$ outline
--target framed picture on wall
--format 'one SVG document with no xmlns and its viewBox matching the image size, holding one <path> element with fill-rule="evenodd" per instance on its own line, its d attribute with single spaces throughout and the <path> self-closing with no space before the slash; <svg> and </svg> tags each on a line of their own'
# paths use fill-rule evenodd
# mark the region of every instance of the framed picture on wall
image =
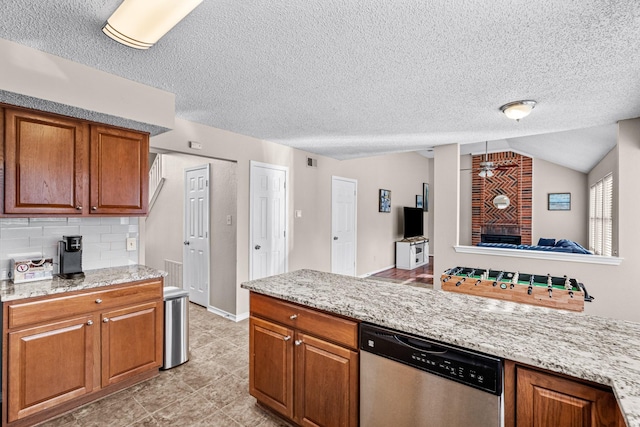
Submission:
<svg viewBox="0 0 640 427">
<path fill-rule="evenodd" d="M 423 208 L 423 196 L 421 195 L 416 195 L 416 208 Z"/>
<path fill-rule="evenodd" d="M 379 189 L 379 212 L 384 212 L 389 213 L 391 210 L 391 190 Z"/>
<path fill-rule="evenodd" d="M 427 183 L 423 183 L 423 196 L 422 194 L 423 200 L 423 210 L 426 212 L 428 212 L 428 204 L 429 188 L 429 184 Z"/>
<path fill-rule="evenodd" d="M 548 210 L 571 210 L 571 193 L 548 193 Z"/>
</svg>

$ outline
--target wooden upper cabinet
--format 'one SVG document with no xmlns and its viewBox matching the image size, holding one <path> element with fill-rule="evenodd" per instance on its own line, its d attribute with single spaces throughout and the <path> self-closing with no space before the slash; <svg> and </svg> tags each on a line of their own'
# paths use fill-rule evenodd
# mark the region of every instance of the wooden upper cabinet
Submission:
<svg viewBox="0 0 640 427">
<path fill-rule="evenodd" d="M 146 215 L 148 207 L 148 168 L 149 134 L 92 123 L 81 120 L 28 110 L 7 108 L 4 111 L 4 121 L 0 121 L 0 187 L 4 187 L 4 198 L 0 198 L 0 214 L 13 215 Z"/>
<path fill-rule="evenodd" d="M 146 214 L 148 203 L 148 163 L 149 141 L 148 135 L 137 132 L 97 125 L 91 125 L 91 143 L 90 194 L 91 213 L 100 214 Z"/>
<path fill-rule="evenodd" d="M 33 213 L 75 215 L 82 214 L 83 207 L 88 201 L 85 190 L 88 172 L 88 125 L 79 121 L 18 110 L 5 109 L 5 214 L 27 214 Z"/>
</svg>

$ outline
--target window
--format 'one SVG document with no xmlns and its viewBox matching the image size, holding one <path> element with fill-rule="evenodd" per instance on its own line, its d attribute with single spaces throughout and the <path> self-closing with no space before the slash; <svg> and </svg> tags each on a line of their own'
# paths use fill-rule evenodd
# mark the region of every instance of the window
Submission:
<svg viewBox="0 0 640 427">
<path fill-rule="evenodd" d="M 589 232 L 589 249 L 597 255 L 612 256 L 612 226 L 613 220 L 612 215 L 613 193 L 613 174 L 609 174 L 590 187 Z"/>
</svg>

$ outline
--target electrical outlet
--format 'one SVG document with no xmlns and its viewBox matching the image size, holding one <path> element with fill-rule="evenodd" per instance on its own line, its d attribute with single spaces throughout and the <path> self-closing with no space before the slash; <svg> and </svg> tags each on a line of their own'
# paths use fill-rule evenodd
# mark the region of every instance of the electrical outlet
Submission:
<svg viewBox="0 0 640 427">
<path fill-rule="evenodd" d="M 226 224 L 228 225 L 232 225 L 232 217 L 231 215 L 227 215 L 226 220 Z"/>
<path fill-rule="evenodd" d="M 127 238 L 126 241 L 126 250 L 129 251 L 133 251 L 137 250 L 137 242 L 136 238 Z"/>
</svg>

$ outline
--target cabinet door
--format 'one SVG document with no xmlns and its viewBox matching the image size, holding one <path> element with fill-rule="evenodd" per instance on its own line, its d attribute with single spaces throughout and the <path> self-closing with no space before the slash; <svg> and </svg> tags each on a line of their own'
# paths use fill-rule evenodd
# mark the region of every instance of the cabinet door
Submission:
<svg viewBox="0 0 640 427">
<path fill-rule="evenodd" d="M 91 141 L 90 202 L 91 208 L 90 213 L 97 214 L 135 214 L 143 215 L 147 213 L 148 199 L 148 170 L 149 138 L 147 134 L 104 126 L 91 125 Z"/>
<path fill-rule="evenodd" d="M 5 113 L 5 171 L 5 214 L 56 214 L 75 215 L 80 214 L 88 199 L 84 196 L 89 163 L 88 154 L 88 126 L 78 121 L 46 115 L 7 109 Z"/>
<path fill-rule="evenodd" d="M 616 427 L 623 425 L 614 395 L 609 392 L 558 376 L 524 368 L 518 366 L 517 370 L 516 401 L 516 427 L 545 427 L 549 426 L 562 427 Z"/>
<path fill-rule="evenodd" d="M 163 303 L 159 301 L 146 303 L 104 313 L 101 317 L 102 321 L 101 337 L 102 343 L 102 385 L 104 387 L 127 379 L 138 374 L 160 366 L 162 362 L 163 336 Z"/>
<path fill-rule="evenodd" d="M 327 426 L 356 427 L 358 423 L 358 353 L 302 333 L 297 333 L 295 342 L 296 350 L 296 360 L 295 379 L 296 383 L 295 404 L 295 421 L 304 426 Z"/>
<path fill-rule="evenodd" d="M 8 333 L 8 394 L 5 398 L 8 402 L 8 422 L 14 421 L 44 410 L 93 391 L 94 369 L 99 368 L 94 366 L 94 354 L 99 343 L 94 316 L 88 315 L 69 320 Z"/>
<path fill-rule="evenodd" d="M 266 405 L 290 419 L 293 417 L 293 330 L 268 321 L 251 316 L 250 321 L 250 375 L 249 379 L 250 387 L 250 394 Z"/>
</svg>

